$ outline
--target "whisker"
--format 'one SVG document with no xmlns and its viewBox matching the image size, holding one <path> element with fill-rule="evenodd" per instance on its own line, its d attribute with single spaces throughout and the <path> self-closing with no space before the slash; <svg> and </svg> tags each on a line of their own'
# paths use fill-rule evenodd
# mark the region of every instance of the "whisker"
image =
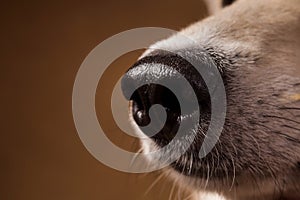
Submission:
<svg viewBox="0 0 300 200">
<path fill-rule="evenodd" d="M 173 195 L 176 182 L 177 181 L 174 181 L 172 186 L 171 189 L 170 194 L 168 200 L 171 200 Z"/>
<path fill-rule="evenodd" d="M 209 181 L 209 177 L 210 171 L 209 163 L 207 163 L 207 177 L 205 185 L 204 189 L 205 188 L 206 189 Z"/>
<path fill-rule="evenodd" d="M 293 120 L 288 118 L 278 116 L 272 115 L 263 115 L 263 117 L 272 118 L 276 118 L 285 120 L 299 124 L 300 124 L 300 122 L 298 121 Z"/>
<path fill-rule="evenodd" d="M 300 107 L 288 107 L 282 106 L 284 107 L 279 107 L 280 110 L 300 110 Z"/>
<path fill-rule="evenodd" d="M 130 167 L 132 167 L 134 163 L 136 160 L 136 159 L 141 152 L 143 151 L 143 147 L 141 147 L 136 153 L 133 157 L 130 163 Z"/>
<path fill-rule="evenodd" d="M 299 143 L 300 143 L 300 140 L 296 138 L 286 134 L 279 131 L 274 131 L 269 127 L 263 124 L 259 123 L 255 123 L 255 125 L 258 125 L 263 127 L 279 135 L 283 136 L 287 139 L 294 142 Z"/>
<path fill-rule="evenodd" d="M 231 186 L 229 190 L 230 191 L 231 191 L 234 185 L 235 180 L 236 176 L 236 172 L 234 160 L 231 154 L 230 158 L 231 157 L 233 168 L 233 176 Z"/>
<path fill-rule="evenodd" d="M 147 196 L 149 193 L 153 188 L 162 178 L 163 177 L 165 176 L 165 173 L 163 173 L 159 175 L 153 182 L 146 191 L 145 190 L 144 196 Z"/>
<path fill-rule="evenodd" d="M 298 128 L 293 127 L 288 125 L 281 125 L 284 127 L 292 129 L 299 131 L 300 131 L 300 129 Z"/>
</svg>

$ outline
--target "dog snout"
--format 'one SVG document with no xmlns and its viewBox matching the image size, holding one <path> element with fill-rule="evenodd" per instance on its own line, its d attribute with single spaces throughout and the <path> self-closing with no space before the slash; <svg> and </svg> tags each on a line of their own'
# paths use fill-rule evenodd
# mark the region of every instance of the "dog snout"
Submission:
<svg viewBox="0 0 300 200">
<path fill-rule="evenodd" d="M 167 145 L 176 135 L 180 127 L 184 134 L 180 134 L 182 137 L 195 127 L 194 120 L 190 119 L 198 118 L 197 113 L 200 109 L 203 116 L 209 115 L 210 104 L 210 100 L 207 88 L 201 76 L 193 66 L 187 61 L 179 56 L 172 54 L 159 54 L 145 57 L 141 59 L 131 67 L 123 77 L 121 85 L 124 96 L 131 102 L 130 112 L 135 122 L 138 126 L 143 127 L 151 125 L 148 134 L 147 129 L 142 129 L 143 133 L 155 141 L 158 145 L 163 146 Z M 163 119 L 165 115 L 155 112 L 150 116 L 149 110 L 156 104 L 161 105 L 166 113 L 166 119 Z M 151 130 L 151 126 L 156 127 L 164 127 L 154 135 Z"/>
<path fill-rule="evenodd" d="M 146 66 L 137 66 L 132 68 L 126 73 L 122 79 L 122 90 L 124 95 L 131 103 L 131 109 L 130 111 L 135 122 L 138 126 L 143 127 L 148 126 L 150 123 L 152 127 L 149 127 L 149 133 L 143 129 L 143 133 L 153 139 L 158 144 L 163 146 L 167 144 L 175 137 L 180 120 L 181 112 L 180 105 L 176 96 L 171 90 L 161 84 L 149 83 L 151 78 L 151 82 L 158 82 L 164 79 L 168 79 L 172 81 L 176 77 L 172 77 L 172 72 L 168 72 L 159 65 L 154 65 L 151 67 L 147 66 L 143 69 Z M 161 113 L 154 111 L 153 115 L 150 116 L 149 112 L 152 106 L 156 105 L 158 104 L 163 107 L 166 114 L 166 119 L 162 119 L 165 117 Z M 153 135 L 151 129 L 156 127 L 164 127 L 159 132 Z"/>
</svg>

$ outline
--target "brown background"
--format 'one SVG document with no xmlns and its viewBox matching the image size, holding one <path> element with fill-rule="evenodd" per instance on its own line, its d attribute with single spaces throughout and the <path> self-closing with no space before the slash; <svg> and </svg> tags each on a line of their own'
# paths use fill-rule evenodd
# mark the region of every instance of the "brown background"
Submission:
<svg viewBox="0 0 300 200">
<path fill-rule="evenodd" d="M 164 180 L 157 182 L 147 195 L 145 192 L 159 175 L 157 172 L 144 175 L 137 175 L 122 173 L 105 166 L 93 158 L 82 144 L 78 136 L 73 122 L 71 106 L 71 99 L 73 83 L 78 69 L 82 61 L 95 46 L 108 37 L 125 30 L 138 27 L 149 26 L 157 26 L 171 28 L 176 30 L 206 16 L 204 4 L 200 0 L 182 1 L 167 0 L 161 1 L 138 1 L 26 1 L 2 2 L 0 10 L 1 30 L 1 85 L 1 135 L 0 154 L 1 158 L 0 173 L 1 182 L 0 189 L 0 199 L 46 199 L 70 199 L 74 200 L 111 199 L 168 199 L 172 183 Z M 124 56 L 112 65 L 128 68 L 141 52 L 136 52 Z M 122 144 L 130 144 L 112 130 L 109 137 L 114 141 L 121 140 Z M 99 88 L 96 99 L 100 101 L 102 97 L 110 95 L 111 91 Z M 110 129 L 115 130 L 114 126 Z"/>
</svg>

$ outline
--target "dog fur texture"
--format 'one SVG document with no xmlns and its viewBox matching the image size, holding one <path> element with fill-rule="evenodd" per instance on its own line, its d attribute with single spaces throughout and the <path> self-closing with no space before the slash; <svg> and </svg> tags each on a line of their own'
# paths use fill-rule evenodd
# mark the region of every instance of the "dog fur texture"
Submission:
<svg viewBox="0 0 300 200">
<path fill-rule="evenodd" d="M 238 0 L 222 9 L 220 1 L 209 1 L 209 10 L 213 15 L 184 29 L 179 33 L 195 40 L 198 46 L 190 46 L 181 41 L 179 36 L 175 35 L 154 44 L 152 48 L 191 52 L 204 49 L 221 71 L 225 84 L 227 100 L 227 109 L 225 125 L 218 142 L 212 151 L 204 160 L 191 156 L 193 151 L 197 151 L 197 146 L 201 145 L 200 141 L 195 141 L 192 148 L 177 161 L 183 166 L 192 163 L 193 173 L 184 173 L 169 167 L 165 171 L 182 185 L 194 191 L 196 199 L 295 199 L 300 198 L 300 39 L 300 0 Z M 153 140 L 149 139 L 141 142 L 145 153 L 158 148 Z M 144 59 L 161 53 L 151 50 L 147 50 L 140 59 Z M 132 121 L 138 132 L 140 131 L 134 121 Z"/>
</svg>

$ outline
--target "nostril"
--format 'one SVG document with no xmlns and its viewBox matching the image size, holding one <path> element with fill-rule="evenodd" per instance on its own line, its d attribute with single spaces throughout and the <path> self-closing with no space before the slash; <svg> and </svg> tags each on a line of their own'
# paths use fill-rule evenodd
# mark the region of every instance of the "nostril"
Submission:
<svg viewBox="0 0 300 200">
<path fill-rule="evenodd" d="M 142 126 L 147 126 L 150 122 L 151 120 L 148 113 L 144 110 L 140 110 L 134 115 L 134 119 L 138 125 L 144 127 Z"/>
<path fill-rule="evenodd" d="M 177 126 L 179 122 L 179 117 L 181 114 L 180 106 L 178 101 L 175 95 L 171 90 L 161 85 L 157 84 L 147 84 L 137 89 L 131 97 L 130 99 L 132 102 L 132 115 L 137 125 L 139 125 L 144 134 L 148 136 L 154 140 L 158 143 L 162 144 L 166 144 L 174 138 L 177 132 Z M 152 115 L 151 112 L 151 108 L 153 108 L 157 105 L 161 105 L 160 109 L 152 109 Z"/>
<path fill-rule="evenodd" d="M 132 101 L 132 111 L 133 117 L 136 123 L 140 126 L 146 126 L 150 123 L 150 119 L 148 111 L 151 105 L 149 104 L 147 94 L 148 89 L 148 85 L 144 85 L 137 89 L 135 88 L 138 83 L 138 79 L 129 75 L 130 74 L 125 74 L 122 79 L 121 81 L 121 85 L 123 94 L 126 99 Z"/>
<path fill-rule="evenodd" d="M 150 122 L 151 120 L 149 116 L 149 109 L 151 106 L 151 105 L 148 99 L 148 95 L 147 93 L 148 89 L 148 85 L 144 85 L 136 90 L 130 98 L 130 101 L 132 101 L 132 111 L 133 117 L 136 123 L 140 126 L 147 126 Z"/>
</svg>

